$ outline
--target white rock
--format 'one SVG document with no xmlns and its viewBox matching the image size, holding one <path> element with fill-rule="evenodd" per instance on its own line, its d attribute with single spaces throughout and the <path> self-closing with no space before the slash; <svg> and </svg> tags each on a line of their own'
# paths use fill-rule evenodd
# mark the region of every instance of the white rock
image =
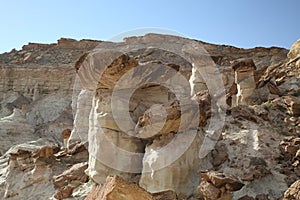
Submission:
<svg viewBox="0 0 300 200">
<path fill-rule="evenodd" d="M 74 126 L 68 143 L 70 144 L 76 141 L 82 141 L 84 142 L 88 140 L 89 119 L 90 112 L 92 107 L 92 100 L 94 92 L 86 90 L 82 90 L 79 94 L 77 100 L 77 105 L 76 112 L 74 120 Z"/>
<path fill-rule="evenodd" d="M 196 192 L 196 187 L 200 181 L 198 173 L 199 167 L 199 159 L 198 154 L 200 147 L 200 142 L 199 133 L 188 132 L 174 135 L 170 134 L 162 137 L 158 140 L 154 140 L 152 144 L 147 146 L 145 152 L 146 150 L 143 160 L 143 170 L 139 185 L 148 191 L 154 193 L 168 190 L 172 190 L 188 196 Z"/>
<path fill-rule="evenodd" d="M 0 153 L 2 154 L 7 150 L 13 145 L 14 145 L 28 141 L 35 140 L 39 138 L 38 136 L 33 134 L 35 130 L 34 129 L 26 120 L 22 111 L 18 109 L 14 109 L 14 112 L 10 116 L 4 117 L 0 119 L 0 138 L 1 136 L 0 145 Z"/>
</svg>

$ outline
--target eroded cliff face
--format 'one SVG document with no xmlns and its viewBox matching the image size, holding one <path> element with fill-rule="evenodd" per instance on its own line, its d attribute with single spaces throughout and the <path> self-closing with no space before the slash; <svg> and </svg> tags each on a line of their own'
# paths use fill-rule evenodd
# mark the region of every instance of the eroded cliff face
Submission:
<svg viewBox="0 0 300 200">
<path fill-rule="evenodd" d="M 277 47 L 267 48 L 241 49 L 229 46 L 215 45 L 180 37 L 154 34 L 149 34 L 144 36 L 128 38 L 121 43 L 100 42 L 87 40 L 79 41 L 63 39 L 52 45 L 29 44 L 20 51 L 14 51 L 0 55 L 1 84 L 0 88 L 1 108 L 0 133 L 3 140 L 0 147 L 3 155 L 0 160 L 0 196 L 6 199 L 22 199 L 26 198 L 41 199 L 83 199 L 91 189 L 88 199 L 134 199 L 140 194 L 148 199 L 277 199 L 284 196 L 288 198 L 297 195 L 297 182 L 287 189 L 294 182 L 299 179 L 299 155 L 300 111 L 299 42 L 295 43 L 290 51 Z M 63 147 L 63 139 L 68 139 L 67 148 Z M 63 138 L 57 135 L 63 132 Z M 24 142 L 33 140 L 37 142 Z"/>
<path fill-rule="evenodd" d="M 279 198 L 287 188 L 287 177 L 278 169 L 280 152 L 278 148 L 278 143 L 271 141 L 281 141 L 284 137 L 282 132 L 270 131 L 270 126 L 282 130 L 282 125 L 276 124 L 273 113 L 266 110 L 265 105 L 285 100 L 285 95 L 297 95 L 299 91 L 299 78 L 291 73 L 294 69 L 287 69 L 287 50 L 278 48 L 259 48 L 247 50 L 223 46 L 216 46 L 177 37 L 156 35 L 151 34 L 143 37 L 129 38 L 123 43 L 115 44 L 109 43 L 101 45 L 88 56 L 78 69 L 78 74 L 84 88 L 95 91 L 92 109 L 90 116 L 89 143 L 91 148 L 90 153 L 89 174 L 94 181 L 100 184 L 104 183 L 106 175 L 118 175 L 127 180 L 132 179 L 132 173 L 141 174 L 139 185 L 152 193 L 172 190 L 186 197 L 197 194 L 195 185 L 199 185 L 200 179 L 196 174 L 202 170 L 217 170 L 240 178 L 244 185 L 235 192 L 229 189 L 226 193 L 220 184 L 216 186 L 215 198 L 207 196 L 205 187 L 198 192 L 206 199 L 229 198 L 237 199 L 246 196 L 267 195 L 271 198 Z M 195 119 L 195 113 L 185 110 L 180 110 L 193 95 L 207 90 L 212 102 L 210 114 L 203 112 Z M 193 124 L 196 119 L 202 130 L 195 130 L 193 126 L 189 127 L 185 123 Z M 225 126 L 211 130 L 211 126 L 217 126 L 223 118 Z M 171 72 L 174 68 L 185 79 L 181 79 Z M 160 96 L 160 100 L 151 98 L 152 104 L 147 103 L 149 96 Z M 156 91 L 157 83 L 169 89 Z M 239 103 L 232 103 L 234 98 L 248 99 Z M 234 62 L 240 62 L 241 68 L 231 68 Z M 219 81 L 223 82 L 220 88 L 209 80 Z M 137 153 L 132 156 L 124 154 L 122 150 Z M 182 150 L 181 146 L 188 147 L 176 158 L 177 152 Z M 190 132 L 195 132 L 195 136 L 189 144 Z M 292 105 L 298 104 L 298 97 L 294 97 Z M 240 59 L 251 60 L 252 65 L 247 64 Z M 208 51 L 202 52 L 196 45 L 203 47 Z M 276 180 L 276 184 L 269 184 L 268 180 Z M 188 50 L 192 45 L 198 52 Z M 221 75 L 219 80 L 215 71 L 219 71 Z M 184 80 L 188 80 L 191 85 L 186 86 Z M 113 143 L 118 148 L 110 147 L 109 143 Z M 195 57 L 197 53 L 201 55 L 199 60 Z M 246 80 L 252 80 L 251 87 Z M 143 84 L 143 90 L 136 90 Z M 134 98 L 142 94 L 144 98 Z M 277 108 L 267 108 L 276 112 Z M 128 143 L 133 148 L 128 150 Z M 135 89 L 135 95 L 130 91 Z M 130 100 L 127 94 L 132 95 Z M 113 136 L 114 140 L 107 139 Z M 175 108 L 178 103 L 180 108 Z M 169 76 L 166 80 L 163 76 Z M 300 130 L 296 128 L 294 133 Z M 169 147 L 168 151 L 163 151 Z M 223 113 L 226 117 L 222 118 Z M 117 99 L 115 103 L 113 98 Z"/>
<path fill-rule="evenodd" d="M 37 44 L 33 43 L 23 46 L 22 50 L 18 51 L 14 50 L 0 55 L 0 122 L 1 126 L 0 133 L 1 137 L 0 146 L 0 153 L 2 154 L 6 151 L 13 145 L 28 141 L 35 140 L 41 137 L 45 137 L 60 141 L 60 133 L 65 129 L 73 127 L 73 118 L 71 104 L 74 87 L 75 75 L 74 65 L 82 54 L 98 45 L 100 42 L 88 40 L 78 41 L 70 39 L 60 39 L 57 44 Z"/>
</svg>

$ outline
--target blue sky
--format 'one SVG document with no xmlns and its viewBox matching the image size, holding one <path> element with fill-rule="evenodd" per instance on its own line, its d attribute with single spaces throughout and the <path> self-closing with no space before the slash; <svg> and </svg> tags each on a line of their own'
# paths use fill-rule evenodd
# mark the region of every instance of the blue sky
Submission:
<svg viewBox="0 0 300 200">
<path fill-rule="evenodd" d="M 300 37 L 300 0 L 188 0 L 184 1 L 158 0 L 145 1 L 139 0 L 116 1 L 92 0 L 79 1 L 63 0 L 51 0 L 47 1 L 37 0 L 0 0 L 0 16 L 1 20 L 0 39 L 0 52 L 9 51 L 13 48 L 19 49 L 29 42 L 52 43 L 62 37 L 81 39 L 93 39 L 106 40 L 121 33 L 139 28 L 148 28 L 152 27 L 172 30 L 188 37 L 212 43 L 233 45 L 239 47 L 248 48 L 258 46 L 278 46 L 288 48 Z"/>
</svg>

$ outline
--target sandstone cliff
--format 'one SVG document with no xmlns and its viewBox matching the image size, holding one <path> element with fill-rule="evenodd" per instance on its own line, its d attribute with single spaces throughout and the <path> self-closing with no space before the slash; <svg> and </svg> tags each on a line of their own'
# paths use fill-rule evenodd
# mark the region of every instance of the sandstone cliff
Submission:
<svg viewBox="0 0 300 200">
<path fill-rule="evenodd" d="M 135 199 L 140 194 L 146 199 L 277 199 L 283 197 L 288 198 L 297 195 L 297 182 L 287 189 L 291 184 L 299 179 L 299 158 L 300 110 L 299 41 L 295 43 L 290 51 L 276 47 L 266 48 L 242 49 L 230 46 L 216 45 L 179 37 L 165 35 L 149 34 L 144 36 L 128 38 L 121 43 L 115 43 L 86 40 L 78 41 L 67 39 L 60 39 L 57 44 L 28 44 L 19 51 L 14 50 L 0 55 L 0 138 L 0 197 L 6 199 L 83 199 L 91 189 L 88 199 Z"/>
<path fill-rule="evenodd" d="M 41 137 L 45 137 L 60 141 L 60 133 L 67 128 L 72 128 L 73 122 L 73 118 L 71 105 L 74 88 L 75 76 L 74 66 L 76 61 L 82 54 L 98 45 L 98 41 L 85 40 L 79 41 L 68 39 L 60 39 L 57 44 L 40 44 L 30 43 L 26 45 L 19 51 L 14 50 L 0 55 L 0 118 L 7 117 L 0 120 L 1 128 L 0 133 L 1 135 L 0 148 L 1 155 L 13 145 L 22 143 L 27 141 L 36 140 Z M 8 120 L 8 115 L 12 115 L 7 123 L 2 124 L 4 120 Z"/>
</svg>

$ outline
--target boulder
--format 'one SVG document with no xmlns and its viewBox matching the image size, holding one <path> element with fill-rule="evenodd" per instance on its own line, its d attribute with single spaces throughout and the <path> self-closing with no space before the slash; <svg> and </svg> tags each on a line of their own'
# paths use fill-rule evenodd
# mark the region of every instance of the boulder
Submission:
<svg viewBox="0 0 300 200">
<path fill-rule="evenodd" d="M 232 175 L 214 171 L 211 171 L 207 172 L 201 172 L 200 174 L 201 178 L 201 182 L 198 188 L 198 191 L 203 198 L 206 199 L 215 200 L 222 199 L 231 200 L 232 198 L 232 194 L 230 194 L 234 191 L 240 190 L 244 185 L 243 183 L 239 181 L 236 177 L 232 176 Z"/>
<path fill-rule="evenodd" d="M 300 199 L 300 180 L 298 180 L 292 184 L 285 192 L 284 195 L 283 200 Z"/>
<path fill-rule="evenodd" d="M 74 165 L 69 169 L 65 171 L 61 174 L 57 176 L 53 176 L 53 183 L 55 190 L 56 188 L 56 192 L 53 196 L 58 199 L 63 199 L 67 198 L 71 196 L 74 189 L 80 185 L 88 181 L 88 177 L 85 173 L 84 171 L 86 170 L 87 166 L 87 162 L 83 163 L 79 163 Z"/>
<path fill-rule="evenodd" d="M 164 191 L 156 193 L 154 193 L 152 194 L 155 200 L 176 200 L 178 199 L 177 196 L 176 192 L 175 192 L 171 190 L 167 190 L 169 191 Z"/>
<path fill-rule="evenodd" d="M 244 185 L 244 184 L 237 179 L 237 178 L 232 175 L 229 174 L 212 171 L 208 171 L 210 172 L 204 172 L 200 173 L 201 179 L 204 181 L 210 182 L 211 183 L 218 188 L 225 186 L 226 190 L 232 191 L 236 191 L 241 189 Z"/>
<path fill-rule="evenodd" d="M 102 185 L 94 185 L 94 186 L 91 191 L 85 199 L 86 200 L 125 200 L 123 199 L 130 200 L 154 200 L 154 197 L 149 193 L 135 184 L 131 183 L 128 182 L 121 178 L 117 176 L 112 176 L 114 177 L 107 177 L 106 182 Z"/>
<path fill-rule="evenodd" d="M 207 200 L 216 200 L 220 198 L 221 196 L 221 190 L 220 190 L 217 188 L 212 184 L 208 182 L 203 181 L 203 183 L 202 181 L 198 188 L 198 191 L 203 198 Z"/>
</svg>

